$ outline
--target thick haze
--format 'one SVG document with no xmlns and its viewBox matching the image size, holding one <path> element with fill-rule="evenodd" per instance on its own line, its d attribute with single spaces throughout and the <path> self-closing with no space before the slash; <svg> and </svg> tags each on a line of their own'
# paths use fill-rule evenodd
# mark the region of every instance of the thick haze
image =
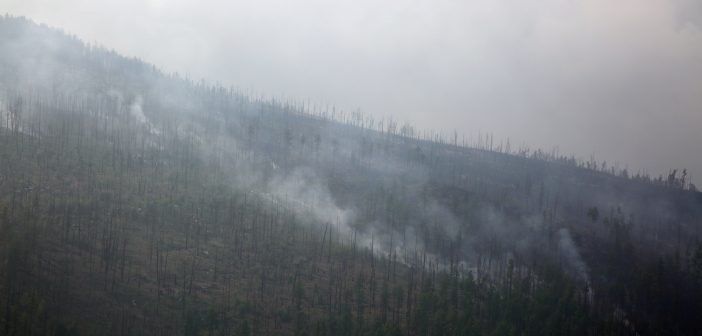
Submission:
<svg viewBox="0 0 702 336">
<path fill-rule="evenodd" d="M 305 99 L 349 110 L 357 108 L 379 117 L 390 115 L 423 128 L 464 132 L 467 137 L 491 131 L 497 140 L 510 137 L 513 145 L 526 144 L 547 149 L 558 146 L 561 153 L 573 153 L 584 159 L 592 155 L 635 171 L 641 167 L 656 175 L 672 168 L 689 168 L 696 182 L 702 178 L 702 0 L 570 0 L 384 1 L 258 0 L 254 1 L 136 0 L 68 0 L 64 1 L 2 0 L 0 12 L 25 16 L 131 56 L 137 56 L 164 69 L 272 95 Z"/>
</svg>

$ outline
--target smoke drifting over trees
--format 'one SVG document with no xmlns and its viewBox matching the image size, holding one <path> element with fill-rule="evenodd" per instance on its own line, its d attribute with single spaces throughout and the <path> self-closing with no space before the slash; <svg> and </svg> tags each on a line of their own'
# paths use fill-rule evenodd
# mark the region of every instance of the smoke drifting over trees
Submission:
<svg viewBox="0 0 702 336">
<path fill-rule="evenodd" d="M 696 153 L 700 138 L 702 101 L 698 92 L 702 84 L 702 6 L 695 0 L 610 1 L 606 0 L 544 1 L 475 0 L 471 1 L 396 1 L 344 0 L 331 3 L 313 0 L 296 1 L 266 0 L 207 3 L 189 0 L 106 0 L 98 1 L 70 0 L 57 3 L 40 0 L 7 0 L 0 4 L 0 12 L 16 13 L 79 35 L 87 41 L 100 43 L 129 56 L 136 56 L 169 70 L 241 87 L 267 96 L 296 97 L 353 110 L 357 107 L 378 119 L 389 114 L 419 126 L 452 133 L 454 129 L 473 141 L 479 134 L 494 133 L 496 143 L 510 138 L 515 146 L 526 144 L 588 159 L 591 154 L 633 172 L 646 169 L 651 175 L 667 174 L 670 168 L 688 168 L 692 176 L 702 176 L 702 159 Z"/>
<path fill-rule="evenodd" d="M 346 335 L 543 334 L 622 335 L 628 333 L 695 334 L 702 305 L 702 198 L 684 170 L 673 170 L 665 177 L 632 172 L 595 159 L 584 160 L 501 141 L 488 134 L 467 142 L 457 133 L 434 132 L 428 128 L 303 100 L 272 98 L 160 71 L 154 66 L 93 45 L 22 18 L 6 16 L 0 19 L 0 252 L 0 330 L 7 334 L 181 334 L 185 335 L 332 334 Z"/>
</svg>

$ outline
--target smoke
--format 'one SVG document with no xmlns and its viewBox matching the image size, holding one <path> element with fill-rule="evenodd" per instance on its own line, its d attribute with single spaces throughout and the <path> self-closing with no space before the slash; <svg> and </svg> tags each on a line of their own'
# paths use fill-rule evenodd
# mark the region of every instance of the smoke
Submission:
<svg viewBox="0 0 702 336">
<path fill-rule="evenodd" d="M 353 232 L 349 225 L 354 219 L 355 215 L 353 210 L 339 208 L 335 202 L 322 178 L 310 168 L 299 168 L 286 175 L 276 175 L 268 182 L 263 195 L 266 195 L 270 199 L 281 201 L 304 214 L 310 215 L 313 219 L 319 222 L 332 225 L 343 235 L 349 235 Z"/>
<path fill-rule="evenodd" d="M 341 1 L 330 4 L 313 0 L 291 2 L 278 0 L 202 3 L 190 0 L 164 1 L 110 0 L 102 1 L 68 0 L 61 3 L 43 0 L 3 0 L 0 10 L 26 16 L 67 30 L 91 42 L 96 41 L 127 55 L 137 56 L 166 69 L 276 95 L 307 98 L 353 110 L 358 107 L 377 117 L 390 114 L 421 127 L 463 132 L 470 136 L 482 131 L 494 132 L 496 137 L 549 149 L 557 145 L 566 153 L 626 163 L 657 175 L 674 166 L 687 167 L 695 177 L 702 174 L 702 158 L 693 155 L 699 142 L 700 101 L 702 41 L 702 6 L 698 0 L 626 0 L 526 1 L 518 3 L 506 0 L 446 1 Z M 47 73 L 45 64 L 33 64 L 22 71 Z M 28 51 L 17 46 L 7 46 L 5 50 Z"/>
<path fill-rule="evenodd" d="M 7 120 L 8 119 L 5 119 L 10 117 L 5 114 L 8 114 L 6 110 L 6 104 L 1 94 L 0 97 L 0 128 L 6 128 Z"/>
<path fill-rule="evenodd" d="M 343 126 L 330 122 L 292 117 L 286 109 L 269 102 L 215 94 L 216 90 L 204 84 L 193 85 L 176 77 L 147 77 L 142 67 L 135 65 L 132 77 L 145 79 L 136 83 L 97 77 L 95 82 L 113 84 L 116 88 L 99 92 L 111 98 L 109 108 L 116 102 L 119 120 L 129 120 L 127 127 L 137 125 L 149 130 L 140 134 L 161 144 L 172 144 L 184 161 L 197 160 L 216 166 L 211 181 L 256 194 L 271 202 L 284 205 L 305 218 L 301 222 L 321 228 L 331 226 L 341 240 L 355 239 L 359 247 L 373 248 L 378 255 L 392 256 L 407 264 L 417 264 L 416 253 L 425 254 L 428 260 L 441 268 L 447 267 L 447 260 L 466 266 L 475 264 L 476 253 L 492 258 L 506 260 L 527 252 L 544 241 L 538 237 L 545 234 L 543 207 L 535 208 L 539 180 L 547 208 L 584 203 L 601 206 L 622 203 L 616 184 L 579 185 L 547 170 L 532 173 L 531 162 L 518 161 L 525 170 L 506 167 L 499 156 L 486 160 L 459 155 L 442 147 Z M 569 230 L 561 228 L 557 235 L 557 244 L 564 268 L 576 278 L 585 282 L 589 281 L 588 267 L 582 259 Z M 56 65 L 60 69 L 41 69 L 47 73 L 59 73 L 62 68 L 80 68 L 83 64 L 68 62 Z M 660 205 L 659 218 L 672 219 L 676 211 Z M 85 86 L 90 87 L 90 75 L 85 75 Z M 58 87 L 73 95 L 74 88 Z M 631 197 L 631 204 L 641 203 L 639 198 Z M 49 64 L 52 55 L 41 55 Z M 577 181 L 587 182 L 585 176 L 578 176 Z M 539 162 L 538 169 L 546 169 Z"/>
<path fill-rule="evenodd" d="M 577 247 L 572 239 L 570 231 L 566 228 L 561 228 L 558 232 L 558 246 L 562 262 L 565 270 L 571 274 L 577 279 L 587 284 L 590 283 L 589 271 L 587 266 L 581 257 Z"/>
<path fill-rule="evenodd" d="M 133 117 L 142 125 L 146 127 L 149 133 L 157 135 L 161 134 L 161 132 L 158 128 L 154 126 L 150 120 L 145 116 L 142 106 L 143 106 L 143 99 L 141 95 L 137 95 L 136 97 L 130 106 L 130 112 Z"/>
</svg>

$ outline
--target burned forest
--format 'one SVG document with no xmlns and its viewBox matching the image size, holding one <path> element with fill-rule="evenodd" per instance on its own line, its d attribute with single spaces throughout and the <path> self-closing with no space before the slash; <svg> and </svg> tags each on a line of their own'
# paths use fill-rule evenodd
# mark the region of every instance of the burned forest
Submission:
<svg viewBox="0 0 702 336">
<path fill-rule="evenodd" d="M 382 118 L 304 99 L 279 98 L 171 73 L 23 17 L 0 16 L 0 335 L 669 335 L 699 335 L 702 307 L 702 198 L 687 170 L 672 161 L 666 177 L 631 171 L 593 158 L 589 160 L 514 144 L 487 134 L 468 138 L 457 132 L 441 132 L 388 117 Z"/>
</svg>

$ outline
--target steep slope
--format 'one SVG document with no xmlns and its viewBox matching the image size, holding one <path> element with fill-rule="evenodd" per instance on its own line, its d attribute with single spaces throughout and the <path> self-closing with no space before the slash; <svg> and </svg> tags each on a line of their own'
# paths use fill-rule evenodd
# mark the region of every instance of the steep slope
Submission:
<svg viewBox="0 0 702 336">
<path fill-rule="evenodd" d="M 165 74 L 138 60 L 128 59 L 23 19 L 7 17 L 0 20 L 0 209 L 1 273 L 0 325 L 6 334 L 58 333 L 119 334 L 434 334 L 617 334 L 635 328 L 637 332 L 695 334 L 695 316 L 701 311 L 702 249 L 699 240 L 702 197 L 674 174 L 667 181 L 625 177 L 586 168 L 601 165 L 559 158 L 535 151 L 467 147 L 445 138 L 388 120 L 376 121 L 362 114 L 310 107 L 308 103 L 260 99 L 232 90 Z"/>
</svg>

